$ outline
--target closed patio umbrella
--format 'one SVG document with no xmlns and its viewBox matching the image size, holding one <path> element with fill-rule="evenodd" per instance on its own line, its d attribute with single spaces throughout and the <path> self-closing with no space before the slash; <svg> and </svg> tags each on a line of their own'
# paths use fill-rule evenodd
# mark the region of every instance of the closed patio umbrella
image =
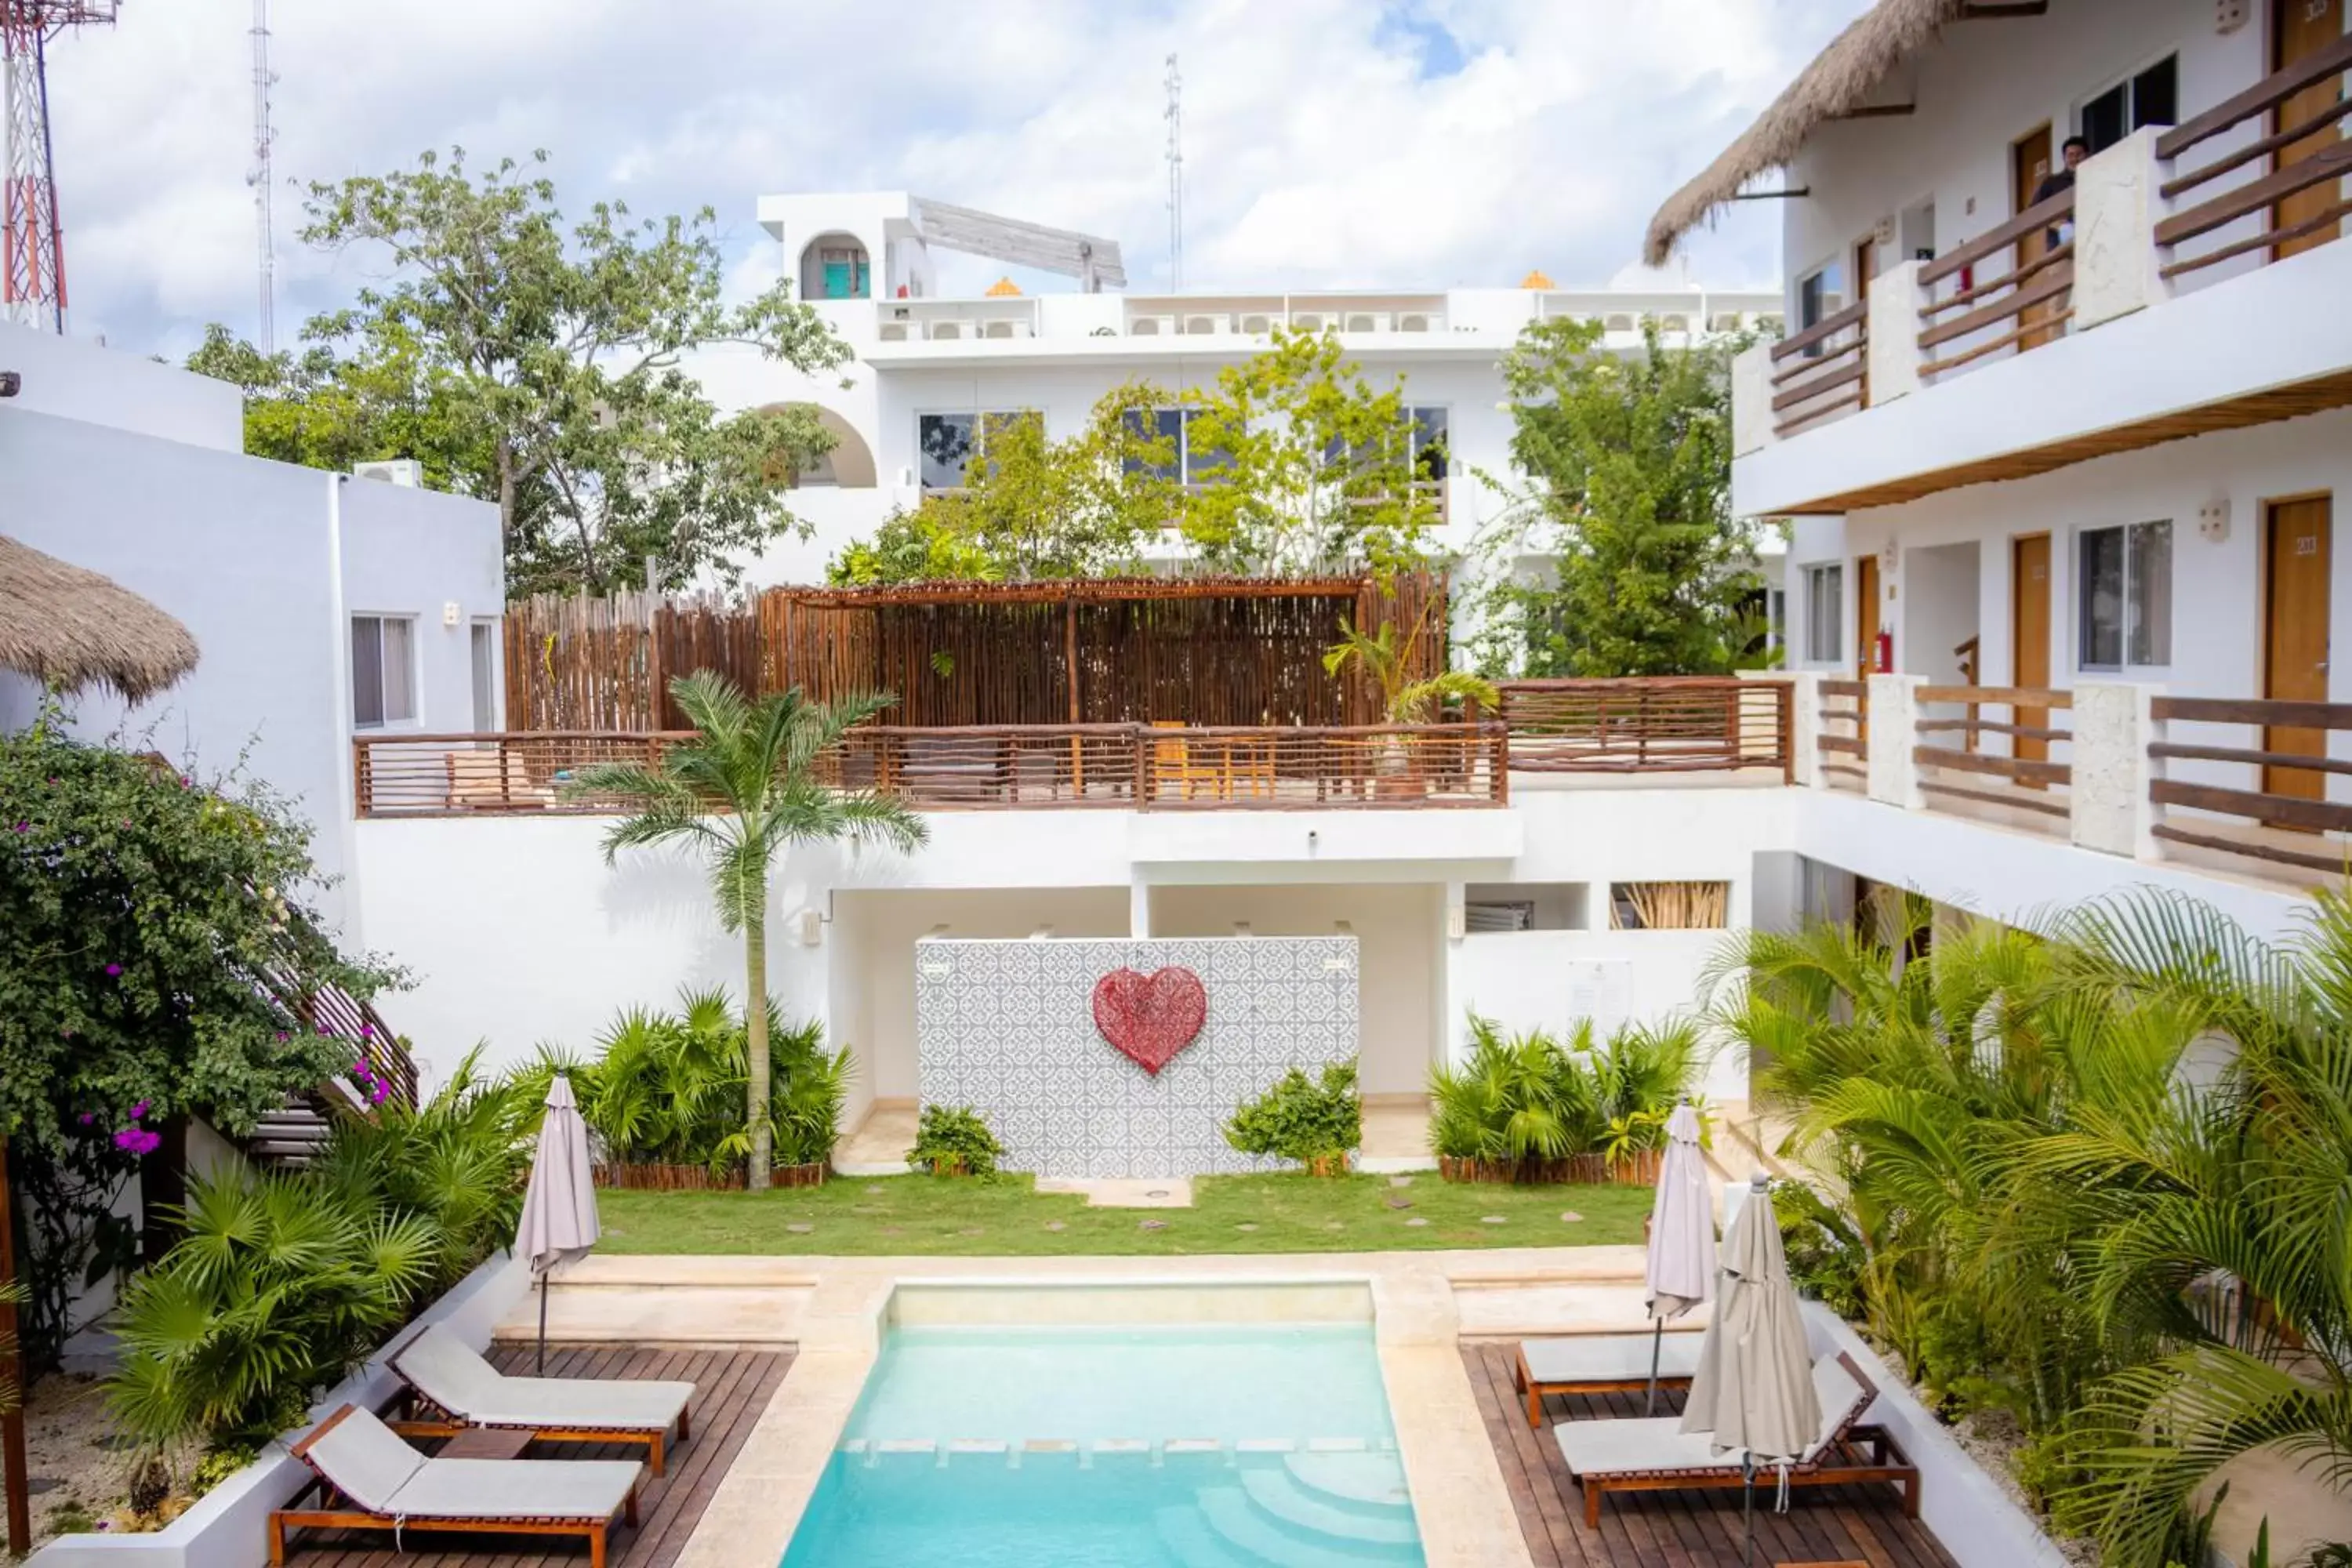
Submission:
<svg viewBox="0 0 2352 1568">
<path fill-rule="evenodd" d="M 586 1128 L 566 1076 L 558 1073 L 551 1082 L 518 1231 L 516 1251 L 525 1258 L 539 1285 L 540 1302 L 537 1370 L 543 1374 L 547 1316 L 547 1273 L 558 1264 L 584 1256 L 600 1236 Z"/>
<path fill-rule="evenodd" d="M 1766 1174 L 1759 1171 L 1724 1242 L 1718 1303 L 1704 1341 L 1681 1431 L 1710 1435 L 1717 1451 L 1740 1450 L 1747 1484 L 1743 1492 L 1744 1561 L 1752 1563 L 1752 1508 L 1756 1472 L 1759 1465 L 1786 1465 L 1804 1453 L 1818 1436 L 1822 1417 L 1798 1297 L 1789 1277 Z"/>
<path fill-rule="evenodd" d="M 1712 1299 L 1716 1253 L 1710 1200 L 1700 1146 L 1701 1124 L 1696 1108 L 1686 1102 L 1675 1107 L 1666 1124 L 1667 1143 L 1661 1163 L 1651 1223 L 1645 1272 L 1646 1310 L 1654 1319 L 1653 1359 L 1645 1415 L 1654 1412 L 1664 1323 Z"/>
</svg>

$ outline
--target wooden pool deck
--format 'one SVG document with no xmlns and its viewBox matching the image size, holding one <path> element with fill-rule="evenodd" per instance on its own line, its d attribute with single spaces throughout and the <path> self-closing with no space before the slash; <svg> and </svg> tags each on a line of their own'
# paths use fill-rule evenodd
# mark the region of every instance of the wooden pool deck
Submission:
<svg viewBox="0 0 2352 1568">
<path fill-rule="evenodd" d="M 646 1483 L 638 1529 L 620 1529 L 612 1541 L 611 1568 L 668 1568 L 678 1557 L 718 1486 L 793 1363 L 789 1352 L 551 1344 L 546 1369 L 548 1376 L 688 1380 L 698 1384 L 691 1440 L 670 1454 L 666 1477 Z M 573 1568 L 588 1562 L 587 1543 L 577 1540 L 436 1534 L 423 1538 L 432 1548 L 395 1552 L 391 1533 L 305 1531 L 289 1543 L 289 1568 Z M 551 1445 L 543 1450 L 551 1456 L 571 1458 L 636 1458 L 645 1452 L 640 1445 Z M 520 1375 L 534 1372 L 532 1348 L 502 1344 L 490 1357 L 502 1371 Z"/>
<path fill-rule="evenodd" d="M 1736 1568 L 1741 1562 L 1741 1497 L 1738 1491 L 1611 1493 L 1597 1531 L 1585 1528 L 1580 1493 L 1547 1426 L 1529 1427 L 1522 1397 L 1513 1386 L 1514 1342 L 1465 1342 L 1462 1354 L 1535 1568 Z M 1760 1568 L 1830 1565 L 1876 1568 L 1950 1568 L 1952 1561 L 1920 1521 L 1906 1519 L 1892 1488 L 1825 1488 L 1797 1490 L 1788 1515 L 1771 1514 L 1769 1489 L 1759 1487 L 1755 1560 Z M 1641 1415 L 1643 1394 L 1547 1398 L 1543 1406 L 1547 1420 Z M 1680 1394 L 1662 1395 L 1661 1411 L 1680 1409 Z"/>
</svg>

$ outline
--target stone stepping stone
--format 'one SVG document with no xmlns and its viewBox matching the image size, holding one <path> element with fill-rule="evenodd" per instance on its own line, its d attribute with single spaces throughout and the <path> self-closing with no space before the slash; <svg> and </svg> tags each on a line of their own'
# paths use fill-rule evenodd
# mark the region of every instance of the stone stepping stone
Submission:
<svg viewBox="0 0 2352 1568">
<path fill-rule="evenodd" d="M 787 1232 L 797 1234 L 811 1234 L 815 1227 L 813 1224 L 805 1223 L 793 1223 L 786 1226 Z"/>
<path fill-rule="evenodd" d="M 1046 1222 L 1044 1228 L 1049 1232 L 1061 1232 L 1066 1229 L 1066 1226 L 1065 1222 L 1058 1220 Z"/>
<path fill-rule="evenodd" d="M 1585 1217 L 1580 1213 L 1571 1210 L 1561 1212 L 1560 1218 L 1562 1222 L 1571 1224 L 1581 1223 Z"/>
<path fill-rule="evenodd" d="M 1491 1215 L 1481 1216 L 1479 1223 L 1491 1226 L 1499 1226 L 1507 1223 L 1507 1216 Z"/>
<path fill-rule="evenodd" d="M 1260 1227 L 1258 1224 L 1252 1222 L 1243 1222 L 1236 1225 L 1236 1229 L 1243 1232 L 1256 1232 Z"/>
<path fill-rule="evenodd" d="M 1392 1210 L 1403 1210 L 1410 1209 L 1412 1205 L 1409 1200 L 1392 1197 L 1386 1201 L 1387 1206 Z"/>
<path fill-rule="evenodd" d="M 1139 1228 L 1147 1231 L 1156 1231 L 1167 1228 L 1167 1222 L 1157 1219 L 1147 1218 L 1139 1222 Z"/>
<path fill-rule="evenodd" d="M 984 1227 L 969 1227 L 961 1230 L 959 1234 L 968 1237 L 978 1237 L 985 1234 Z"/>
<path fill-rule="evenodd" d="M 1431 1222 L 1425 1217 L 1416 1215 L 1406 1219 L 1403 1223 L 1409 1226 L 1420 1227 L 1428 1226 Z"/>
</svg>

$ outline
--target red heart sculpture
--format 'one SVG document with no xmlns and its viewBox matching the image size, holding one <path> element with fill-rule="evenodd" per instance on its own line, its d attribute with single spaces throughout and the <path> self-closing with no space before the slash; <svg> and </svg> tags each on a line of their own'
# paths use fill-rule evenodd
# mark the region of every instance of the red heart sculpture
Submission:
<svg viewBox="0 0 2352 1568">
<path fill-rule="evenodd" d="M 1165 967 L 1148 976 L 1128 967 L 1103 975 L 1093 991 L 1092 1012 L 1097 1029 L 1110 1045 L 1154 1077 L 1196 1038 L 1205 1020 L 1206 992 L 1198 975 L 1184 967 Z"/>
</svg>

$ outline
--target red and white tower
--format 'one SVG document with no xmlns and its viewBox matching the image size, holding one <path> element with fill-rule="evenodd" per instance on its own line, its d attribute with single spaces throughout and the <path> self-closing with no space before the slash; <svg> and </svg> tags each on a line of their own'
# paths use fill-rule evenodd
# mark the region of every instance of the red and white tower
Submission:
<svg viewBox="0 0 2352 1568">
<path fill-rule="evenodd" d="M 119 0 L 0 0 L 0 44 L 5 44 L 5 189 L 0 191 L 0 319 L 63 332 L 67 296 L 62 233 L 54 175 L 44 58 L 48 40 L 66 28 L 115 21 Z"/>
</svg>

